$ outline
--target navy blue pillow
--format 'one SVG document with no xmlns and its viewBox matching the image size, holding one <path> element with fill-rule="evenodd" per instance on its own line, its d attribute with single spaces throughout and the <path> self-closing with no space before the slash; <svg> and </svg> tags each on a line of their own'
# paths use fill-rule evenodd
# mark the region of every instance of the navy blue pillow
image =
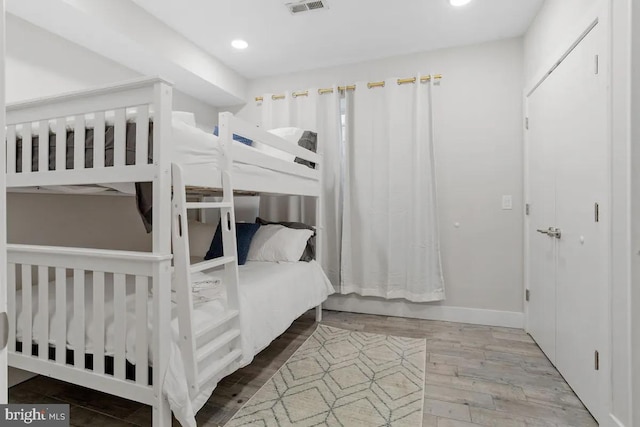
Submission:
<svg viewBox="0 0 640 427">
<path fill-rule="evenodd" d="M 233 134 L 233 139 L 239 142 L 249 146 L 252 146 L 253 142 L 252 140 L 236 134 Z M 216 126 L 215 124 L 213 133 L 215 136 L 219 136 L 219 129 L 217 124 Z"/>
<path fill-rule="evenodd" d="M 253 237 L 259 228 L 261 224 L 251 223 L 236 223 L 237 252 L 238 262 L 239 265 L 244 265 L 246 262 L 251 242 Z M 221 223 L 219 223 L 213 237 L 209 250 L 205 256 L 205 260 L 209 260 L 218 257 L 223 256 L 223 245 L 221 227 Z"/>
</svg>

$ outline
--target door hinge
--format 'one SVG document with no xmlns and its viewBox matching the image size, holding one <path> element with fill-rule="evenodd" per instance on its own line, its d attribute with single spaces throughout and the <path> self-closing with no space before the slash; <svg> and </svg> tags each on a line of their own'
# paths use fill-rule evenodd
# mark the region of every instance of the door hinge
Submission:
<svg viewBox="0 0 640 427">
<path fill-rule="evenodd" d="M 526 289 L 525 294 L 525 299 L 527 302 L 530 301 L 530 290 L 528 289 Z"/>
<path fill-rule="evenodd" d="M 599 369 L 599 352 L 596 350 L 594 354 L 594 360 L 595 370 L 598 371 Z"/>
<path fill-rule="evenodd" d="M 599 204 L 597 203 L 595 203 L 594 210 L 594 218 L 596 223 L 600 222 L 599 221 Z"/>
<path fill-rule="evenodd" d="M 530 207 L 531 207 L 529 203 L 528 203 L 526 204 L 525 205 L 525 215 L 530 215 Z"/>
<path fill-rule="evenodd" d="M 598 75 L 599 73 L 599 55 L 595 55 L 595 74 Z"/>
<path fill-rule="evenodd" d="M 527 116 L 525 119 L 525 129 L 528 130 L 529 128 L 529 119 Z"/>
</svg>

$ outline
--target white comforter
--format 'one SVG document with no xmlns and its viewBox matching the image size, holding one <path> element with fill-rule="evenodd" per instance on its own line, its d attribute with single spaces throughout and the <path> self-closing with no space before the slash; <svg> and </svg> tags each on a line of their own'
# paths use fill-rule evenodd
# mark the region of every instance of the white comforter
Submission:
<svg viewBox="0 0 640 427">
<path fill-rule="evenodd" d="M 231 372 L 250 363 L 254 356 L 285 331 L 297 317 L 325 300 L 334 290 L 318 263 L 314 261 L 289 263 L 248 262 L 239 268 L 243 358 L 240 364 L 232 367 Z M 184 365 L 178 347 L 178 324 L 174 305 L 172 325 L 173 338 L 168 371 L 165 379 L 164 390 L 176 418 L 185 426 L 195 426 L 195 414 L 208 399 L 217 384 L 213 382 L 202 387 L 199 394 L 191 401 L 184 371 Z M 127 286 L 126 357 L 131 362 L 135 362 L 135 314 L 134 285 Z M 67 284 L 67 349 L 77 348 L 82 332 L 81 325 L 73 320 L 73 286 L 71 277 Z M 213 300 L 194 306 L 194 328 L 208 324 L 223 314 L 224 308 L 221 300 Z M 92 286 L 86 286 L 85 294 L 85 353 L 93 354 L 94 344 L 90 331 L 94 330 Z M 113 355 L 114 346 L 113 297 L 107 290 L 105 297 L 105 355 Z M 54 333 L 60 319 L 55 306 L 55 288 L 52 282 L 49 286 L 49 344 L 56 346 Z M 32 339 L 34 343 L 39 343 L 38 326 L 40 321 L 37 286 L 32 286 L 33 318 Z M 22 342 L 25 323 L 22 307 L 22 292 L 16 292 L 16 312 L 18 316 L 16 338 Z M 152 349 L 149 350 L 149 361 L 153 359 Z M 109 283 L 105 283 L 105 289 L 112 289 Z M 151 314 L 151 298 L 148 305 Z M 149 325 L 149 338 L 151 333 L 151 325 Z"/>
</svg>

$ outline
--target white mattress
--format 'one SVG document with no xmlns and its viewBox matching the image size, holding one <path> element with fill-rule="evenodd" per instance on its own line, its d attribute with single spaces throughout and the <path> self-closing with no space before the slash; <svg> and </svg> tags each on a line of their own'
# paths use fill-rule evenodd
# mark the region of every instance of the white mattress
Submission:
<svg viewBox="0 0 640 427">
<path fill-rule="evenodd" d="M 266 347 L 287 329 L 295 319 L 308 310 L 322 303 L 334 290 L 318 263 L 314 261 L 289 263 L 248 262 L 239 268 L 243 358 L 242 362 L 228 373 L 250 363 L 254 355 Z M 190 400 L 181 356 L 177 345 L 178 331 L 177 314 L 174 309 L 172 316 L 173 343 L 171 350 L 168 373 L 165 379 L 165 391 L 175 415 L 183 425 L 195 425 L 194 415 L 210 396 L 217 384 L 213 382 L 203 387 L 194 399 Z M 133 278 L 127 288 L 126 352 L 128 361 L 133 361 L 135 353 L 135 308 Z M 194 307 L 194 327 L 204 326 L 223 314 L 224 306 L 219 298 L 198 304 Z M 81 330 L 72 313 L 73 301 L 73 288 L 72 277 L 67 280 L 67 349 L 73 349 L 77 347 Z M 105 304 L 105 353 L 112 356 L 114 347 L 113 297 L 106 291 Z M 55 307 L 55 288 L 52 282 L 49 286 L 49 315 L 50 335 L 49 344 L 56 345 L 54 335 L 59 317 Z M 85 332 L 94 329 L 92 286 L 87 286 L 85 290 Z M 32 286 L 32 302 L 34 309 L 32 337 L 34 343 L 39 343 L 37 327 L 40 318 L 38 314 L 38 287 Z M 17 335 L 18 342 L 22 340 L 24 325 L 22 309 L 22 294 L 20 290 L 16 293 Z M 94 345 L 89 334 L 85 334 L 85 352 L 92 355 Z M 105 289 L 112 289 L 112 285 L 105 283 Z M 147 304 L 151 314 L 151 297 Z M 149 325 L 149 338 L 151 333 L 151 325 Z M 152 360 L 151 350 L 148 359 Z"/>
</svg>

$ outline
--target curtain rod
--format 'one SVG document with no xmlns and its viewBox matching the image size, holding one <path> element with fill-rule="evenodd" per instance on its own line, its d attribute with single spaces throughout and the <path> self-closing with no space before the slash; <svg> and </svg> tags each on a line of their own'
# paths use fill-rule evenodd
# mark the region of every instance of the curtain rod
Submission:
<svg viewBox="0 0 640 427">
<path fill-rule="evenodd" d="M 432 80 L 439 80 L 443 78 L 442 74 L 436 74 L 434 75 L 428 75 L 420 77 L 420 82 L 426 82 Z M 415 83 L 418 78 L 414 77 L 412 78 L 397 79 L 397 84 L 399 85 L 411 83 Z M 384 87 L 385 85 L 385 81 L 379 81 L 377 82 L 371 82 L 367 83 L 367 88 Z M 310 91 L 299 91 L 291 93 L 294 98 L 301 96 L 308 96 Z M 345 86 L 339 86 L 338 91 L 354 90 L 356 89 L 356 85 L 349 85 Z M 332 88 L 323 88 L 318 90 L 318 94 L 333 93 L 334 89 Z M 286 99 L 286 94 L 281 94 L 279 95 L 272 95 L 273 100 Z M 265 99 L 261 96 L 255 98 L 255 102 L 260 102 Z"/>
</svg>

